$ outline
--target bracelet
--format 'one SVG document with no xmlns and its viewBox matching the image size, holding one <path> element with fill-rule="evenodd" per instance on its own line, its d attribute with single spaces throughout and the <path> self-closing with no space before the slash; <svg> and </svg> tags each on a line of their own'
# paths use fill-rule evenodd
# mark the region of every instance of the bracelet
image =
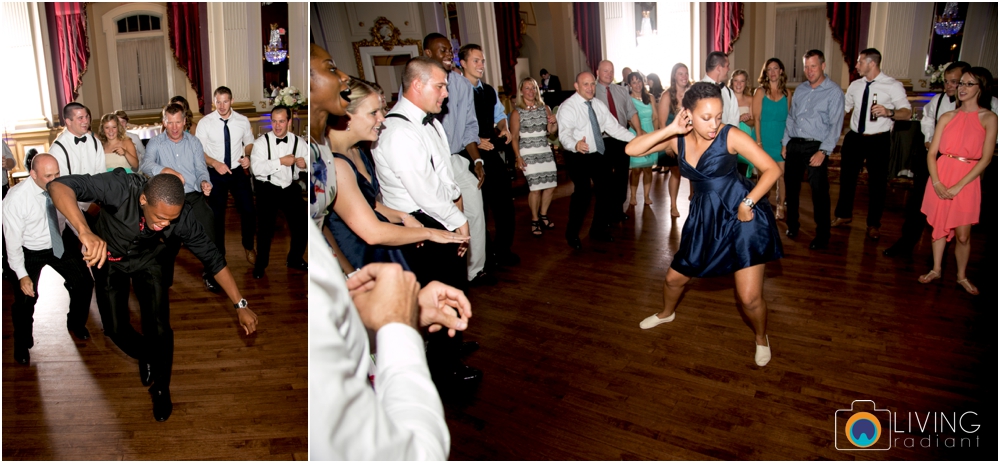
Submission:
<svg viewBox="0 0 1000 463">
<path fill-rule="evenodd" d="M 937 182 L 933 182 L 932 185 L 937 185 L 942 183 L 939 181 Z"/>
<path fill-rule="evenodd" d="M 356 270 L 348 274 L 347 275 L 345 279 L 345 280 L 349 280 L 349 279 L 360 271 L 360 269 L 356 269 Z"/>
<path fill-rule="evenodd" d="M 476 164 L 484 164 L 484 162 L 482 158 L 478 158 L 480 159 L 475 159 L 474 162 Z"/>
</svg>

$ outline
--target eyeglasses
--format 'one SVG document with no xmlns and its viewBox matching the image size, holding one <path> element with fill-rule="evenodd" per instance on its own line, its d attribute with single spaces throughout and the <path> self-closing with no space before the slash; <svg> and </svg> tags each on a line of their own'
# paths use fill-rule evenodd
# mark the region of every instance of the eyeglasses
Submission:
<svg viewBox="0 0 1000 463">
<path fill-rule="evenodd" d="M 959 82 L 958 85 L 960 87 L 970 88 L 980 85 L 976 82 Z"/>
</svg>

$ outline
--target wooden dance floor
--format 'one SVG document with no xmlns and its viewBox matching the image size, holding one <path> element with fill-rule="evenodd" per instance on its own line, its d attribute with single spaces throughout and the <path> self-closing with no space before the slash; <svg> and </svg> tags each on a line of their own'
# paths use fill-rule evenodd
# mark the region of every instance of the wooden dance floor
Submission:
<svg viewBox="0 0 1000 463">
<path fill-rule="evenodd" d="M 16 286 L 4 281 L 3 294 L 3 456 L 4 460 L 262 460 L 304 460 L 307 456 L 307 274 L 284 267 L 289 240 L 287 228 L 281 218 L 272 247 L 272 258 L 264 279 L 254 280 L 240 243 L 238 215 L 231 206 L 227 216 L 227 261 L 240 289 L 259 319 L 257 334 L 244 336 L 228 297 L 205 291 L 200 275 L 202 265 L 187 249 L 182 249 L 177 261 L 174 284 L 170 292 L 171 323 L 176 337 L 171 392 L 174 408 L 170 419 L 162 423 L 154 421 L 150 396 L 140 382 L 136 363 L 104 336 L 96 303 L 92 303 L 89 322 L 90 341 L 78 341 L 65 328 L 67 296 L 57 273 L 45 274 L 59 281 L 48 285 L 49 304 L 40 299 L 34 315 L 34 338 L 30 366 L 14 363 L 10 307 Z M 132 296 L 133 326 L 140 330 L 138 302 Z"/>
<path fill-rule="evenodd" d="M 484 371 L 484 381 L 472 396 L 445 398 L 454 460 L 477 460 L 864 459 L 995 459 L 995 442 L 996 354 L 996 258 L 995 230 L 975 229 L 969 275 L 984 293 L 974 299 L 956 284 L 953 247 L 948 248 L 943 279 L 924 286 L 916 278 L 929 269 L 929 232 L 911 260 L 885 258 L 880 252 L 898 238 L 902 220 L 903 192 L 890 192 L 879 243 L 864 240 L 868 188 L 859 186 L 853 227 L 834 230 L 829 250 L 809 251 L 815 229 L 808 183 L 804 184 L 802 230 L 795 242 L 784 236 L 785 222 L 779 222 L 786 257 L 767 266 L 764 295 L 768 308 L 768 331 L 774 359 L 764 368 L 755 366 L 753 331 L 737 309 L 732 277 L 693 280 L 678 309 L 676 321 L 648 330 L 639 329 L 640 320 L 662 309 L 662 283 L 687 215 L 687 179 L 681 184 L 681 218 L 671 221 L 665 175 L 654 173 L 653 206 L 630 209 L 627 224 L 613 229 L 614 243 L 590 242 L 583 230 L 583 251 L 568 248 L 563 236 L 572 184 L 561 178 L 550 213 L 558 227 L 538 239 L 530 235 L 526 196 L 518 194 L 515 250 L 523 263 L 498 273 L 499 286 L 471 289 L 474 315 L 465 339 L 479 341 L 482 347 L 465 362 Z M 894 442 L 889 452 L 838 451 L 835 447 L 835 413 L 858 400 L 874 400 L 877 408 L 894 412 Z M 916 428 L 929 414 L 962 415 L 966 412 L 965 429 L 983 427 L 973 434 Z M 964 450 L 946 448 L 946 437 L 970 437 Z M 919 439 L 927 435 L 936 439 L 923 449 Z M 835 206 L 839 185 L 832 185 L 831 197 Z"/>
</svg>

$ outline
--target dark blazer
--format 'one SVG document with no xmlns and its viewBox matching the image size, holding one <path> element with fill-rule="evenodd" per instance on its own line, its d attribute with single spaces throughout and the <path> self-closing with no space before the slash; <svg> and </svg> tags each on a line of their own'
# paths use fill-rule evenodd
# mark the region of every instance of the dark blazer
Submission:
<svg viewBox="0 0 1000 463">
<path fill-rule="evenodd" d="M 543 82 L 539 82 L 541 89 L 542 93 L 551 92 L 562 92 L 562 87 L 558 76 L 550 74 L 549 82 L 547 86 Z"/>
</svg>

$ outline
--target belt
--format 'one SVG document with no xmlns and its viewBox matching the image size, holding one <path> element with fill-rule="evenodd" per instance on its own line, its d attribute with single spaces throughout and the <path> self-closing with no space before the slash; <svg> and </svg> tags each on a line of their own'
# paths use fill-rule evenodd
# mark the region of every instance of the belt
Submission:
<svg viewBox="0 0 1000 463">
<path fill-rule="evenodd" d="M 791 137 L 789 141 L 804 142 L 821 142 L 818 140 L 808 139 L 797 137 Z"/>
<path fill-rule="evenodd" d="M 944 154 L 944 156 L 966 163 L 978 162 L 981 159 L 972 159 L 959 156 L 956 156 L 948 154 Z"/>
<path fill-rule="evenodd" d="M 883 135 L 888 135 L 889 133 L 888 131 L 870 134 L 860 133 L 857 132 L 852 130 L 853 133 L 866 137 L 878 136 Z"/>
</svg>

